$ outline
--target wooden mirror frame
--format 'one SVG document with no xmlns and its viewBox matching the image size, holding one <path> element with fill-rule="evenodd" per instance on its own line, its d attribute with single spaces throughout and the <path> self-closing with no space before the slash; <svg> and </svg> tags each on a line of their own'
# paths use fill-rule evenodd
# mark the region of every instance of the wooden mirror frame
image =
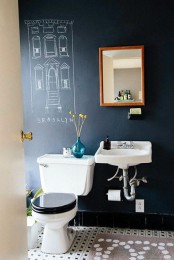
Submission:
<svg viewBox="0 0 174 260">
<path fill-rule="evenodd" d="M 144 106 L 145 104 L 144 78 L 144 46 L 123 46 L 119 47 L 103 47 L 99 48 L 99 64 L 100 82 L 100 106 Z M 103 76 L 103 53 L 104 51 L 127 50 L 135 50 L 133 49 L 137 50 L 137 49 L 141 50 L 141 97 L 142 97 L 140 101 L 130 101 L 123 102 L 125 101 L 119 102 L 108 103 L 104 101 L 104 95 Z"/>
</svg>

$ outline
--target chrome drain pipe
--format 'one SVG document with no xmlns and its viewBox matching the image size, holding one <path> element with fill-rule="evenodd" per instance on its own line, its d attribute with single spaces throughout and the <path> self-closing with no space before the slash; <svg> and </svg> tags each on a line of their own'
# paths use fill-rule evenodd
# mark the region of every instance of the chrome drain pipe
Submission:
<svg viewBox="0 0 174 260">
<path fill-rule="evenodd" d="M 130 184 L 131 188 L 130 195 L 128 193 L 128 169 L 123 169 L 123 188 L 124 196 L 127 200 L 131 201 L 135 200 L 135 184 L 136 182 L 134 178 L 135 178 L 135 176 L 130 180 Z"/>
</svg>

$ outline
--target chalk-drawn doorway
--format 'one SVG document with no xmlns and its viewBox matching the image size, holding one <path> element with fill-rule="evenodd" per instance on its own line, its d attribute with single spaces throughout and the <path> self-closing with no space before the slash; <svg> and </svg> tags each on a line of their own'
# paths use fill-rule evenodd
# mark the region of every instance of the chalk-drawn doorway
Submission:
<svg viewBox="0 0 174 260">
<path fill-rule="evenodd" d="M 53 110 L 57 109 L 60 113 L 62 109 L 60 102 L 59 82 L 59 63 L 54 59 L 50 59 L 43 65 L 45 65 L 46 71 L 46 92 L 47 90 L 46 103 L 45 112 L 48 113 L 51 111 L 49 110 Z"/>
</svg>

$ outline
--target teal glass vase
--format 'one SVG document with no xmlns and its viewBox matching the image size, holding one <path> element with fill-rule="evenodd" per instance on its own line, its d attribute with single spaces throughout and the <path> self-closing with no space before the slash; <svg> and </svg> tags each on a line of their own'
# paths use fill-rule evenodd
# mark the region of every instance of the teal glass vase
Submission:
<svg viewBox="0 0 174 260">
<path fill-rule="evenodd" d="M 80 137 L 78 137 L 76 142 L 73 146 L 72 144 L 72 153 L 74 157 L 78 158 L 82 158 L 84 154 L 86 149 L 82 142 L 81 143 Z"/>
</svg>

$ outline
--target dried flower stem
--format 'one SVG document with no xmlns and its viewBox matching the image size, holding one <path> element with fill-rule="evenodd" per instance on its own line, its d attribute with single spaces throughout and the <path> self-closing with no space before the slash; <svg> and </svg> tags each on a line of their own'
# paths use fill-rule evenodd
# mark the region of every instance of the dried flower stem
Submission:
<svg viewBox="0 0 174 260">
<path fill-rule="evenodd" d="M 84 123 L 86 118 L 87 118 L 87 115 L 79 114 L 78 119 L 76 118 L 76 114 L 74 114 L 70 111 L 69 113 L 72 117 L 74 123 L 77 136 L 77 137 L 81 137 L 80 136 L 82 129 Z"/>
</svg>

